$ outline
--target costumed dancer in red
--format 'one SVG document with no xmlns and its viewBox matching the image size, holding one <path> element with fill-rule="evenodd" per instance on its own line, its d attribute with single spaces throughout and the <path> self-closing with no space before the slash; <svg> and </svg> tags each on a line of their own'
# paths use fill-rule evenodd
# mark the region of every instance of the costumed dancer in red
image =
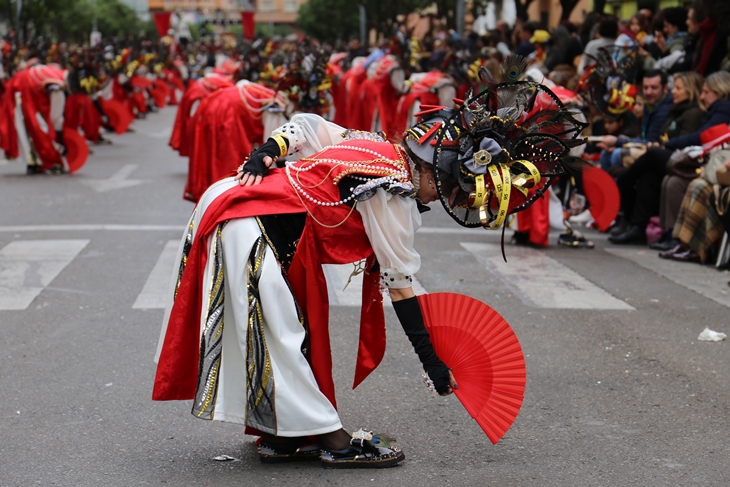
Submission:
<svg viewBox="0 0 730 487">
<path fill-rule="evenodd" d="M 59 174 L 65 172 L 62 156 L 65 152 L 63 133 L 66 72 L 57 66 L 35 65 L 16 73 L 7 85 L 3 101 L 3 124 L 1 140 L 7 157 L 12 159 L 20 156 L 27 165 L 28 174 L 47 173 Z"/>
<path fill-rule="evenodd" d="M 188 177 L 184 194 L 185 198 L 196 203 L 210 185 L 232 173 L 244 160 L 253 147 L 264 142 L 264 134 L 269 133 L 284 121 L 283 112 L 287 102 L 273 90 L 242 79 L 237 86 L 220 89 L 209 95 L 202 100 L 192 120 L 195 130 L 194 142 L 190 154 Z"/>
<path fill-rule="evenodd" d="M 219 89 L 232 87 L 233 83 L 229 77 L 215 73 L 211 73 L 202 78 L 191 82 L 181 98 L 178 109 L 169 144 L 174 150 L 178 151 L 181 156 L 189 157 L 191 153 L 190 148 L 192 147 L 194 138 L 194 131 L 193 116 L 196 112 L 202 99 Z"/>
<path fill-rule="evenodd" d="M 388 290 L 398 317 L 436 391 L 446 396 L 459 386 L 450 371 L 435 353 L 410 281 L 420 267 L 420 257 L 414 247 L 415 231 L 420 227 L 423 204 L 439 200 L 452 218 L 462 226 L 499 228 L 508 214 L 526 208 L 546 191 L 583 126 L 559 103 L 535 105 L 536 98 L 550 91 L 536 83 L 520 82 L 498 85 L 488 81 L 489 91 L 468 99 L 458 110 L 437 108 L 421 114 L 423 121 L 407 131 L 403 143 L 388 143 L 375 134 L 349 130 L 311 114 L 295 115 L 254 152 L 235 178 L 224 179 L 211 186 L 198 203 L 180 245 L 160 343 L 153 400 L 193 399 L 193 414 L 198 418 L 238 423 L 262 436 L 259 455 L 264 462 L 320 459 L 325 468 L 386 467 L 403 461 L 404 454 L 381 436 L 362 429 L 351 436 L 344 431 L 336 408 L 328 327 L 328 299 L 322 264 L 358 262 L 364 273 L 360 337 L 354 386 L 362 382 L 379 364 L 386 348 L 381 286 Z M 302 157 L 278 169 L 271 169 L 277 157 Z"/>
</svg>

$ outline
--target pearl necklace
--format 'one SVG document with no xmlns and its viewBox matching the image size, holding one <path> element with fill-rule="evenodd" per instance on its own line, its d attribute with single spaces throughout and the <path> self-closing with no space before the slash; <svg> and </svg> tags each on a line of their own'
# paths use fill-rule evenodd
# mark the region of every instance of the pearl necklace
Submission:
<svg viewBox="0 0 730 487">
<path fill-rule="evenodd" d="M 300 185 L 292 174 L 292 170 L 301 173 L 309 171 L 316 167 L 317 165 L 325 163 L 339 165 L 344 161 L 328 158 L 308 161 L 302 160 L 310 163 L 304 167 L 294 165 L 294 163 L 286 163 L 285 170 L 288 179 L 297 192 L 313 203 L 322 206 L 328 207 L 341 205 L 355 199 L 356 195 L 352 194 L 348 197 L 336 202 L 322 201 L 317 199 L 312 196 Z M 386 184 L 390 186 L 397 182 L 398 179 L 407 179 L 408 173 L 405 169 L 396 172 L 392 175 L 373 179 L 360 176 L 351 176 L 354 178 L 364 182 L 368 182 L 371 188 Z M 377 160 L 390 161 L 387 157 L 373 150 L 361 147 L 340 144 L 336 146 L 332 145 L 324 147 L 321 152 L 336 147 L 337 149 L 352 150 L 373 155 Z M 393 167 L 375 166 L 371 164 L 357 163 L 347 164 L 353 168 L 369 172 L 393 172 Z"/>
</svg>

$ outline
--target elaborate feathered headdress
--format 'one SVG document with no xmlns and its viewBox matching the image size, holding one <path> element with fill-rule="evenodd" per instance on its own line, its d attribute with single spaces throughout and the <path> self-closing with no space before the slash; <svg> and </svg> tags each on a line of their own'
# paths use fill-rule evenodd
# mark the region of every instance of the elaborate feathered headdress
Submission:
<svg viewBox="0 0 730 487">
<path fill-rule="evenodd" d="M 637 91 L 635 81 L 637 73 L 636 50 L 620 46 L 615 46 L 611 49 L 600 48 L 595 56 L 585 54 L 593 61 L 584 71 L 583 75 L 579 81 L 577 91 L 591 103 L 595 105 L 599 111 L 605 115 L 614 117 L 632 108 L 634 104 Z"/>
<path fill-rule="evenodd" d="M 480 77 L 486 89 L 475 95 L 468 94 L 465 100 L 457 100 L 460 108 L 428 107 L 418 114 L 424 120 L 407 131 L 406 144 L 415 155 L 426 161 L 433 161 L 439 198 L 448 213 L 462 226 L 496 229 L 502 226 L 507 215 L 525 209 L 546 191 L 556 176 L 562 174 L 570 148 L 584 142 L 577 138 L 586 125 L 578 120 L 547 87 L 536 82 L 521 81 L 527 65 L 522 57 L 509 57 L 503 69 L 503 78 L 509 81 L 497 84 L 485 68 L 480 69 Z"/>
</svg>

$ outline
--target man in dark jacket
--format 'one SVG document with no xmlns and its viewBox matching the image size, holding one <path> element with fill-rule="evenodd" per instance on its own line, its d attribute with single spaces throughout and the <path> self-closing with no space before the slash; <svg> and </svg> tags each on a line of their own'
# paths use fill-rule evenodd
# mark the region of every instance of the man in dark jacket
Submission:
<svg viewBox="0 0 730 487">
<path fill-rule="evenodd" d="M 630 138 L 622 136 L 617 136 L 606 135 L 597 146 L 604 150 L 610 150 L 621 147 L 625 144 L 631 142 L 636 143 L 659 142 L 662 135 L 662 127 L 669 116 L 673 105 L 673 98 L 668 89 L 668 76 L 666 72 L 659 70 L 652 70 L 646 72 L 642 82 L 642 92 L 645 102 L 641 128 L 641 135 L 637 138 Z M 619 157 L 620 151 L 614 151 L 615 157 Z"/>
<path fill-rule="evenodd" d="M 630 142 L 646 144 L 651 143 L 659 143 L 662 136 L 662 128 L 669 117 L 673 106 L 673 97 L 668 92 L 668 76 L 666 72 L 659 70 L 651 70 L 646 72 L 642 81 L 642 91 L 645 101 L 645 105 L 642 119 L 641 134 L 640 138 L 630 138 L 622 136 L 604 136 L 602 141 L 596 145 L 603 150 L 617 149 Z M 626 213 L 628 208 L 633 207 L 633 202 L 622 200 L 621 206 L 622 212 L 617 220 L 617 224 L 611 231 L 612 236 L 610 238 L 612 243 L 630 243 L 640 238 L 644 229 L 636 230 L 640 225 L 633 229 Z M 611 164 L 616 165 L 620 164 L 620 150 L 613 150 Z M 637 234 L 627 235 L 630 230 Z"/>
</svg>

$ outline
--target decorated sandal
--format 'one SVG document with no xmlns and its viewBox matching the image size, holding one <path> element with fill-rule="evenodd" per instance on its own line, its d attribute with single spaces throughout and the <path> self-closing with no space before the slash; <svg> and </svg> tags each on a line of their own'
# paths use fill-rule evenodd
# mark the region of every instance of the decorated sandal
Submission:
<svg viewBox="0 0 730 487">
<path fill-rule="evenodd" d="M 397 446 L 391 446 L 388 440 L 382 435 L 362 430 L 353 433 L 349 448 L 341 450 L 322 449 L 321 458 L 322 463 L 325 468 L 382 468 L 394 466 L 405 459 L 404 453 Z"/>
<path fill-rule="evenodd" d="M 313 461 L 320 459 L 320 445 L 316 444 L 309 444 L 297 446 L 273 445 L 261 442 L 258 447 L 258 454 L 262 463 L 282 463 L 300 461 Z"/>
</svg>

